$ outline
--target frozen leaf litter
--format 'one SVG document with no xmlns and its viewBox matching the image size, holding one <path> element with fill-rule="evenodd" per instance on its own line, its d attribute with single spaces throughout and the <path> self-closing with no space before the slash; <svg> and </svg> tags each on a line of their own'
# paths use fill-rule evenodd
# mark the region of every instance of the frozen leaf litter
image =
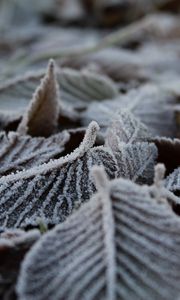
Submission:
<svg viewBox="0 0 180 300">
<path fill-rule="evenodd" d="M 72 0 L 31 2 L 19 0 L 0 0 L 0 7 L 0 181 L 0 299 L 5 300 L 77 300 L 130 300 L 156 299 L 161 300 L 176 300 L 180 298 L 179 280 L 180 216 L 180 136 L 179 127 L 180 69 L 179 65 L 180 45 L 179 1 L 173 0 L 149 1 L 100 1 Z"/>
</svg>

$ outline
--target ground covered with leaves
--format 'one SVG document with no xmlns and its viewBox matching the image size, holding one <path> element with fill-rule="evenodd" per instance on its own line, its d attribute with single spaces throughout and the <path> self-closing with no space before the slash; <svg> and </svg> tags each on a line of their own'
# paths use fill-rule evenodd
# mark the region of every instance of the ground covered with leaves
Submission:
<svg viewBox="0 0 180 300">
<path fill-rule="evenodd" d="M 180 77 L 180 0 L 41 0 L 0 0 L 0 275 L 0 299 L 5 300 L 174 300 L 180 299 Z"/>
</svg>

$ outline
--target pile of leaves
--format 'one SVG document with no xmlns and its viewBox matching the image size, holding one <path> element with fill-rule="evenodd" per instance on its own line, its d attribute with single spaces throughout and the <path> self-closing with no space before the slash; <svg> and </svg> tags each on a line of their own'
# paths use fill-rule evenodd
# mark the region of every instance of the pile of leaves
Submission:
<svg viewBox="0 0 180 300">
<path fill-rule="evenodd" d="M 39 1 L 17 0 L 0 0 L 0 217 L 0 299 L 5 300 L 52 300 L 105 300 L 126 299 L 139 300 L 180 300 L 180 114 L 180 4 L 178 0 L 98 0 L 43 0 Z"/>
</svg>

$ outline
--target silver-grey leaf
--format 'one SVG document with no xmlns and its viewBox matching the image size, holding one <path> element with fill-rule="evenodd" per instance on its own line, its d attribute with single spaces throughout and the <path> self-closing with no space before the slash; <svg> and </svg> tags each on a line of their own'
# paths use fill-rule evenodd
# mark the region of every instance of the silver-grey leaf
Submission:
<svg viewBox="0 0 180 300">
<path fill-rule="evenodd" d="M 132 112 L 135 116 L 139 118 L 141 122 L 145 124 L 154 136 L 159 136 L 176 137 L 177 131 L 175 119 L 175 115 L 173 107 L 177 104 L 178 98 L 173 94 L 161 89 L 154 85 L 144 85 L 144 86 L 135 90 L 129 92 L 124 96 L 120 96 L 114 100 L 105 101 L 102 103 L 91 103 L 88 108 L 84 113 L 83 122 L 85 125 L 93 119 L 97 121 L 101 127 L 103 132 L 105 131 L 115 117 L 115 113 L 120 112 L 125 109 L 126 110 Z"/>
<path fill-rule="evenodd" d="M 118 168 L 117 177 L 121 177 L 133 180 L 135 182 L 140 183 L 144 183 L 148 184 L 152 183 L 154 175 L 154 168 L 158 156 L 158 152 L 156 147 L 153 143 L 141 142 L 143 143 L 137 142 L 139 143 L 132 144 L 118 143 L 117 145 L 113 145 L 112 151 L 116 159 Z"/>
<path fill-rule="evenodd" d="M 50 60 L 45 76 L 42 80 L 40 85 L 35 92 L 31 101 L 30 102 L 28 107 L 16 131 L 23 135 L 28 134 L 32 136 L 43 136 L 47 137 L 57 132 L 60 110 L 60 102 L 59 87 L 56 79 L 55 68 L 55 64 L 53 60 Z"/>
<path fill-rule="evenodd" d="M 42 300 L 46 299 L 63 300 L 97 300 L 121 300 L 142 300 L 146 299 L 171 300 L 177 299 L 180 293 L 180 234 L 180 219 L 173 213 L 166 200 L 158 201 L 151 187 L 143 186 L 141 187 L 127 180 L 120 179 L 109 182 L 102 171 L 95 169 L 96 185 L 99 192 L 86 204 L 63 224 L 58 225 L 38 242 L 28 254 L 22 265 L 20 276 L 18 282 L 17 289 L 20 300 Z"/>
<path fill-rule="evenodd" d="M 166 178 L 165 183 L 166 188 L 172 192 L 177 193 L 178 193 L 179 196 L 180 188 L 180 166 L 179 168 L 175 169 L 173 173 L 172 173 Z"/>
<path fill-rule="evenodd" d="M 34 167 L 48 162 L 52 159 L 61 157 L 62 154 L 65 149 L 65 145 L 69 142 L 70 138 L 68 131 L 62 131 L 64 132 L 52 136 L 48 138 L 32 138 L 29 136 L 22 136 L 15 132 L 11 132 L 6 135 L 4 132 L 0 134 L 0 175 L 6 175 Z"/>
<path fill-rule="evenodd" d="M 145 141 L 151 137 L 150 133 L 148 132 L 148 128 L 143 124 L 136 118 L 134 116 L 132 113 L 126 111 L 122 111 L 117 114 L 115 119 L 109 127 L 106 134 L 106 146 L 110 146 L 112 148 L 117 147 L 118 144 L 122 142 L 127 143 L 131 143 Z"/>
<path fill-rule="evenodd" d="M 115 119 L 110 126 L 107 131 L 105 142 L 105 145 L 111 149 L 115 157 L 117 162 L 118 170 L 117 176 L 127 178 L 139 183 L 152 183 L 154 175 L 154 168 L 155 164 L 158 154 L 156 146 L 151 143 L 144 142 L 149 139 L 150 135 L 147 128 L 138 120 L 130 113 L 126 111 L 122 111 L 117 114 Z"/>
<path fill-rule="evenodd" d="M 67 105 L 69 104 L 74 107 L 81 106 L 86 106 L 92 101 L 109 99 L 114 98 L 118 95 L 118 90 L 115 84 L 111 80 L 104 76 L 83 71 L 76 71 L 69 69 L 56 69 L 57 81 L 60 87 L 61 96 L 62 104 Z M 25 75 L 6 82 L 0 86 L 0 113 L 7 116 L 11 115 L 17 118 L 17 116 L 21 116 L 27 108 L 34 92 L 39 85 L 40 80 L 44 77 L 44 71 L 39 70 Z"/>
<path fill-rule="evenodd" d="M 40 218 L 46 224 L 56 224 L 62 221 L 73 212 L 73 210 L 79 207 L 81 203 L 88 200 L 94 191 L 94 186 L 91 179 L 90 170 L 93 165 L 104 165 L 110 178 L 116 177 L 117 167 L 114 158 L 109 149 L 103 146 L 93 147 L 96 139 L 97 132 L 99 128 L 96 122 L 92 122 L 89 126 L 83 141 L 72 153 L 68 155 L 31 169 L 0 178 L 0 227 L 7 228 L 23 227 L 29 225 L 38 226 Z"/>
<path fill-rule="evenodd" d="M 92 101 L 97 101 L 109 99 L 117 97 L 118 93 L 118 89 L 111 79 L 105 76 L 86 71 L 77 71 L 70 69 L 62 69 L 57 75 L 57 79 L 59 83 L 61 90 L 62 95 L 62 99 L 68 103 L 74 106 L 86 106 Z"/>
</svg>

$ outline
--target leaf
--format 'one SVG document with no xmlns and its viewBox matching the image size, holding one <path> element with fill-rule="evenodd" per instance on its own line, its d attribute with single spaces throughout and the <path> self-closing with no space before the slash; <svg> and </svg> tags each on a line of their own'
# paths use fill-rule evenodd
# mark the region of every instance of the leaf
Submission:
<svg viewBox="0 0 180 300">
<path fill-rule="evenodd" d="M 83 118 L 83 122 L 85 125 L 93 119 L 97 121 L 103 129 L 105 131 L 107 127 L 112 121 L 114 117 L 116 117 L 115 113 L 121 112 L 123 110 L 129 111 L 133 113 L 138 119 L 148 127 L 153 136 L 163 136 L 172 137 L 176 136 L 176 125 L 173 106 L 177 103 L 178 99 L 175 95 L 168 92 L 153 85 L 144 85 L 144 86 L 128 93 L 124 96 L 119 96 L 117 99 L 109 101 L 105 101 L 102 103 L 91 103 L 88 108 L 84 113 Z"/>
<path fill-rule="evenodd" d="M 150 144 L 146 142 L 141 142 L 143 143 L 129 144 L 119 143 L 116 148 L 112 149 L 114 156 L 115 156 L 118 168 L 117 177 L 121 177 L 126 178 L 138 183 L 152 183 L 154 175 L 154 168 L 158 154 L 157 148 L 154 144 Z"/>
<path fill-rule="evenodd" d="M 109 182 L 103 171 L 96 168 L 94 172 L 98 192 L 88 203 L 84 205 L 64 223 L 57 226 L 40 240 L 27 255 L 22 265 L 17 287 L 19 299 L 28 300 L 35 299 L 39 300 L 46 299 L 62 300 L 61 299 L 74 300 L 89 299 L 93 300 L 98 299 L 145 299 L 149 300 L 154 299 L 165 300 L 176 299 L 180 292 L 179 282 L 180 278 L 180 219 L 172 211 L 165 198 L 160 201 L 156 197 L 155 190 L 160 190 L 145 186 L 141 187 L 127 180 L 120 179 Z"/>
<path fill-rule="evenodd" d="M 47 225 L 61 222 L 85 201 L 88 201 L 94 190 L 90 174 L 90 170 L 93 165 L 104 165 L 110 178 L 116 177 L 117 166 L 109 149 L 102 146 L 97 147 L 93 147 L 95 142 L 98 129 L 99 128 L 96 122 L 92 122 L 88 128 L 83 141 L 72 153 L 68 155 L 31 169 L 0 178 L 0 226 L 4 228 L 9 228 L 24 227 L 28 225 L 37 226 L 40 218 Z"/>
<path fill-rule="evenodd" d="M 114 98 L 118 95 L 118 90 L 115 84 L 108 77 L 90 72 L 86 71 L 77 71 L 70 69 L 61 69 L 58 75 L 58 81 L 60 85 L 62 92 L 62 99 L 68 103 L 74 106 L 87 106 L 88 102 L 99 100 L 97 101 Z"/>
<path fill-rule="evenodd" d="M 118 144 L 123 142 L 128 144 L 131 143 L 145 141 L 150 138 L 150 134 L 145 126 L 129 112 L 125 111 L 122 111 L 117 114 L 115 119 L 109 127 L 107 131 L 106 138 L 106 146 L 110 146 L 112 148 L 117 148 Z"/>
<path fill-rule="evenodd" d="M 8 230 L 0 234 L 0 291 L 0 295 L 1 299 L 15 299 L 10 295 L 14 295 L 15 291 L 15 286 L 17 278 L 19 273 L 20 265 L 22 262 L 25 255 L 36 241 L 40 238 L 40 232 L 37 230 L 32 230 L 29 232 L 25 232 L 21 230 Z"/>
<path fill-rule="evenodd" d="M 172 208 L 176 215 L 180 216 L 180 169 L 179 167 L 173 171 L 168 177 L 166 177 L 164 184 L 166 188 L 176 196 L 177 196 L 171 204 Z"/>
<path fill-rule="evenodd" d="M 57 81 L 60 87 L 61 95 L 62 105 L 80 106 L 87 106 L 88 102 L 97 100 L 101 100 L 113 98 L 118 95 L 118 90 L 115 84 L 111 80 L 104 76 L 85 71 L 76 71 L 69 69 L 60 69 L 60 71 L 57 67 L 56 72 Z M 40 70 L 25 74 L 14 79 L 6 82 L 0 86 L 0 112 L 9 115 L 22 115 L 27 108 L 32 95 L 39 84 L 40 79 L 42 79 L 44 75 L 44 71 Z"/>
<path fill-rule="evenodd" d="M 48 67 L 47 72 L 45 76 L 41 82 L 41 85 L 37 89 L 23 117 L 21 122 L 18 127 L 17 131 L 21 134 L 28 134 L 32 136 L 45 136 L 45 137 L 49 136 L 57 131 L 60 107 L 60 101 L 59 88 L 56 80 L 55 69 L 55 65 L 53 60 L 50 60 Z"/>
<path fill-rule="evenodd" d="M 130 113 L 123 111 L 117 114 L 116 113 L 116 118 L 108 128 L 105 141 L 105 145 L 111 149 L 115 157 L 117 162 L 118 170 L 117 177 L 123 177 L 134 181 L 140 183 L 151 183 L 153 179 L 154 175 L 154 165 L 158 155 L 156 146 L 145 141 L 149 139 L 150 135 L 147 128 L 138 120 Z"/>
<path fill-rule="evenodd" d="M 166 188 L 172 192 L 174 192 L 174 193 L 179 195 L 180 189 L 180 168 L 176 168 L 178 169 L 175 169 L 173 173 L 172 173 L 166 178 L 165 183 Z"/>
<path fill-rule="evenodd" d="M 109 49 L 104 49 L 98 52 L 84 56 L 82 55 L 72 59 L 72 58 L 67 59 L 62 62 L 62 66 L 66 68 L 66 67 L 79 69 L 84 68 L 91 64 L 98 66 L 102 74 L 105 74 L 114 80 L 114 81 L 126 83 L 141 82 L 147 81 L 148 76 L 147 71 L 144 71 L 142 67 L 142 59 L 136 54 L 128 49 L 124 50 L 124 49 L 111 48 Z"/>
<path fill-rule="evenodd" d="M 4 132 L 0 134 L 0 175 L 6 175 L 27 169 L 49 162 L 52 159 L 61 157 L 64 151 L 67 144 L 71 139 L 71 134 L 66 131 L 62 131 L 64 132 L 52 136 L 48 138 L 32 138 L 29 136 L 22 136 L 14 132 L 10 132 L 7 136 Z"/>
</svg>

